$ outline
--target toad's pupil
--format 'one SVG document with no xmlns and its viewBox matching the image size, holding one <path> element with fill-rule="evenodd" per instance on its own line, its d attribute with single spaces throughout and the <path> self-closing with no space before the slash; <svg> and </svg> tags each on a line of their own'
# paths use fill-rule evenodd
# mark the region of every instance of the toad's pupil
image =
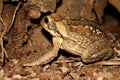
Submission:
<svg viewBox="0 0 120 80">
<path fill-rule="evenodd" d="M 45 17 L 44 20 L 47 25 L 49 21 L 47 17 Z"/>
</svg>

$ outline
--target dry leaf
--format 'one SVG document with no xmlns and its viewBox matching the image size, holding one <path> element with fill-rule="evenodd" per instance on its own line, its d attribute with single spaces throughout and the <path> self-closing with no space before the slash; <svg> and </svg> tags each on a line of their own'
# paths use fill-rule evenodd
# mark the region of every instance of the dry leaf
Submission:
<svg viewBox="0 0 120 80">
<path fill-rule="evenodd" d="M 4 69 L 0 70 L 0 79 L 3 78 L 4 74 L 4 70 L 2 70 Z"/>
<path fill-rule="evenodd" d="M 71 72 L 70 74 L 73 78 L 75 80 L 79 80 L 79 75 L 77 73 L 73 73 Z"/>
</svg>

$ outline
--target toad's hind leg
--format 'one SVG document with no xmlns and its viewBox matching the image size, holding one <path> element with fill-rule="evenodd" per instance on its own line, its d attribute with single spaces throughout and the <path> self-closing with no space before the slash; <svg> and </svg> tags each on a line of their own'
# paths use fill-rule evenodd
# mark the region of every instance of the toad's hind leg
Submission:
<svg viewBox="0 0 120 80">
<path fill-rule="evenodd" d="M 58 54 L 58 51 L 60 47 L 63 40 L 62 38 L 58 37 L 53 37 L 53 46 L 52 50 L 48 52 L 36 60 L 30 63 L 23 64 L 23 66 L 28 66 L 41 65 L 46 64 L 53 60 Z"/>
</svg>

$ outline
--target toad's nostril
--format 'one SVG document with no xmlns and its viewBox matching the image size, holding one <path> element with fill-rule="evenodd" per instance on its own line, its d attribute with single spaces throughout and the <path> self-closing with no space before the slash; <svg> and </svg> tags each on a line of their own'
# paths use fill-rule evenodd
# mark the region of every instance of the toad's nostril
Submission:
<svg viewBox="0 0 120 80">
<path fill-rule="evenodd" d="M 47 17 L 45 17 L 44 20 L 47 25 L 49 21 Z"/>
</svg>

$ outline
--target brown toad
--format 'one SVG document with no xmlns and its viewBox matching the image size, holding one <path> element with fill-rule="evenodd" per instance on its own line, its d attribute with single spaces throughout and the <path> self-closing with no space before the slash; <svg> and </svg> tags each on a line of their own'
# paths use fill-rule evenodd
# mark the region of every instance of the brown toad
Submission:
<svg viewBox="0 0 120 80">
<path fill-rule="evenodd" d="M 109 33 L 104 31 L 101 28 L 100 30 L 100 25 L 96 24 L 94 21 L 83 19 L 78 20 L 66 18 L 62 18 L 58 15 L 54 13 L 54 14 L 49 15 L 44 17 L 41 21 L 41 24 L 45 30 L 49 32 L 53 37 L 53 49 L 47 54 L 43 55 L 42 57 L 35 61 L 31 63 L 25 64 L 25 66 L 27 66 L 40 65 L 45 64 L 53 60 L 58 54 L 58 50 L 61 49 L 62 49 L 70 53 L 81 57 L 84 63 L 94 62 L 102 59 L 106 59 L 108 58 L 113 54 L 113 50 L 115 38 Z"/>
</svg>

